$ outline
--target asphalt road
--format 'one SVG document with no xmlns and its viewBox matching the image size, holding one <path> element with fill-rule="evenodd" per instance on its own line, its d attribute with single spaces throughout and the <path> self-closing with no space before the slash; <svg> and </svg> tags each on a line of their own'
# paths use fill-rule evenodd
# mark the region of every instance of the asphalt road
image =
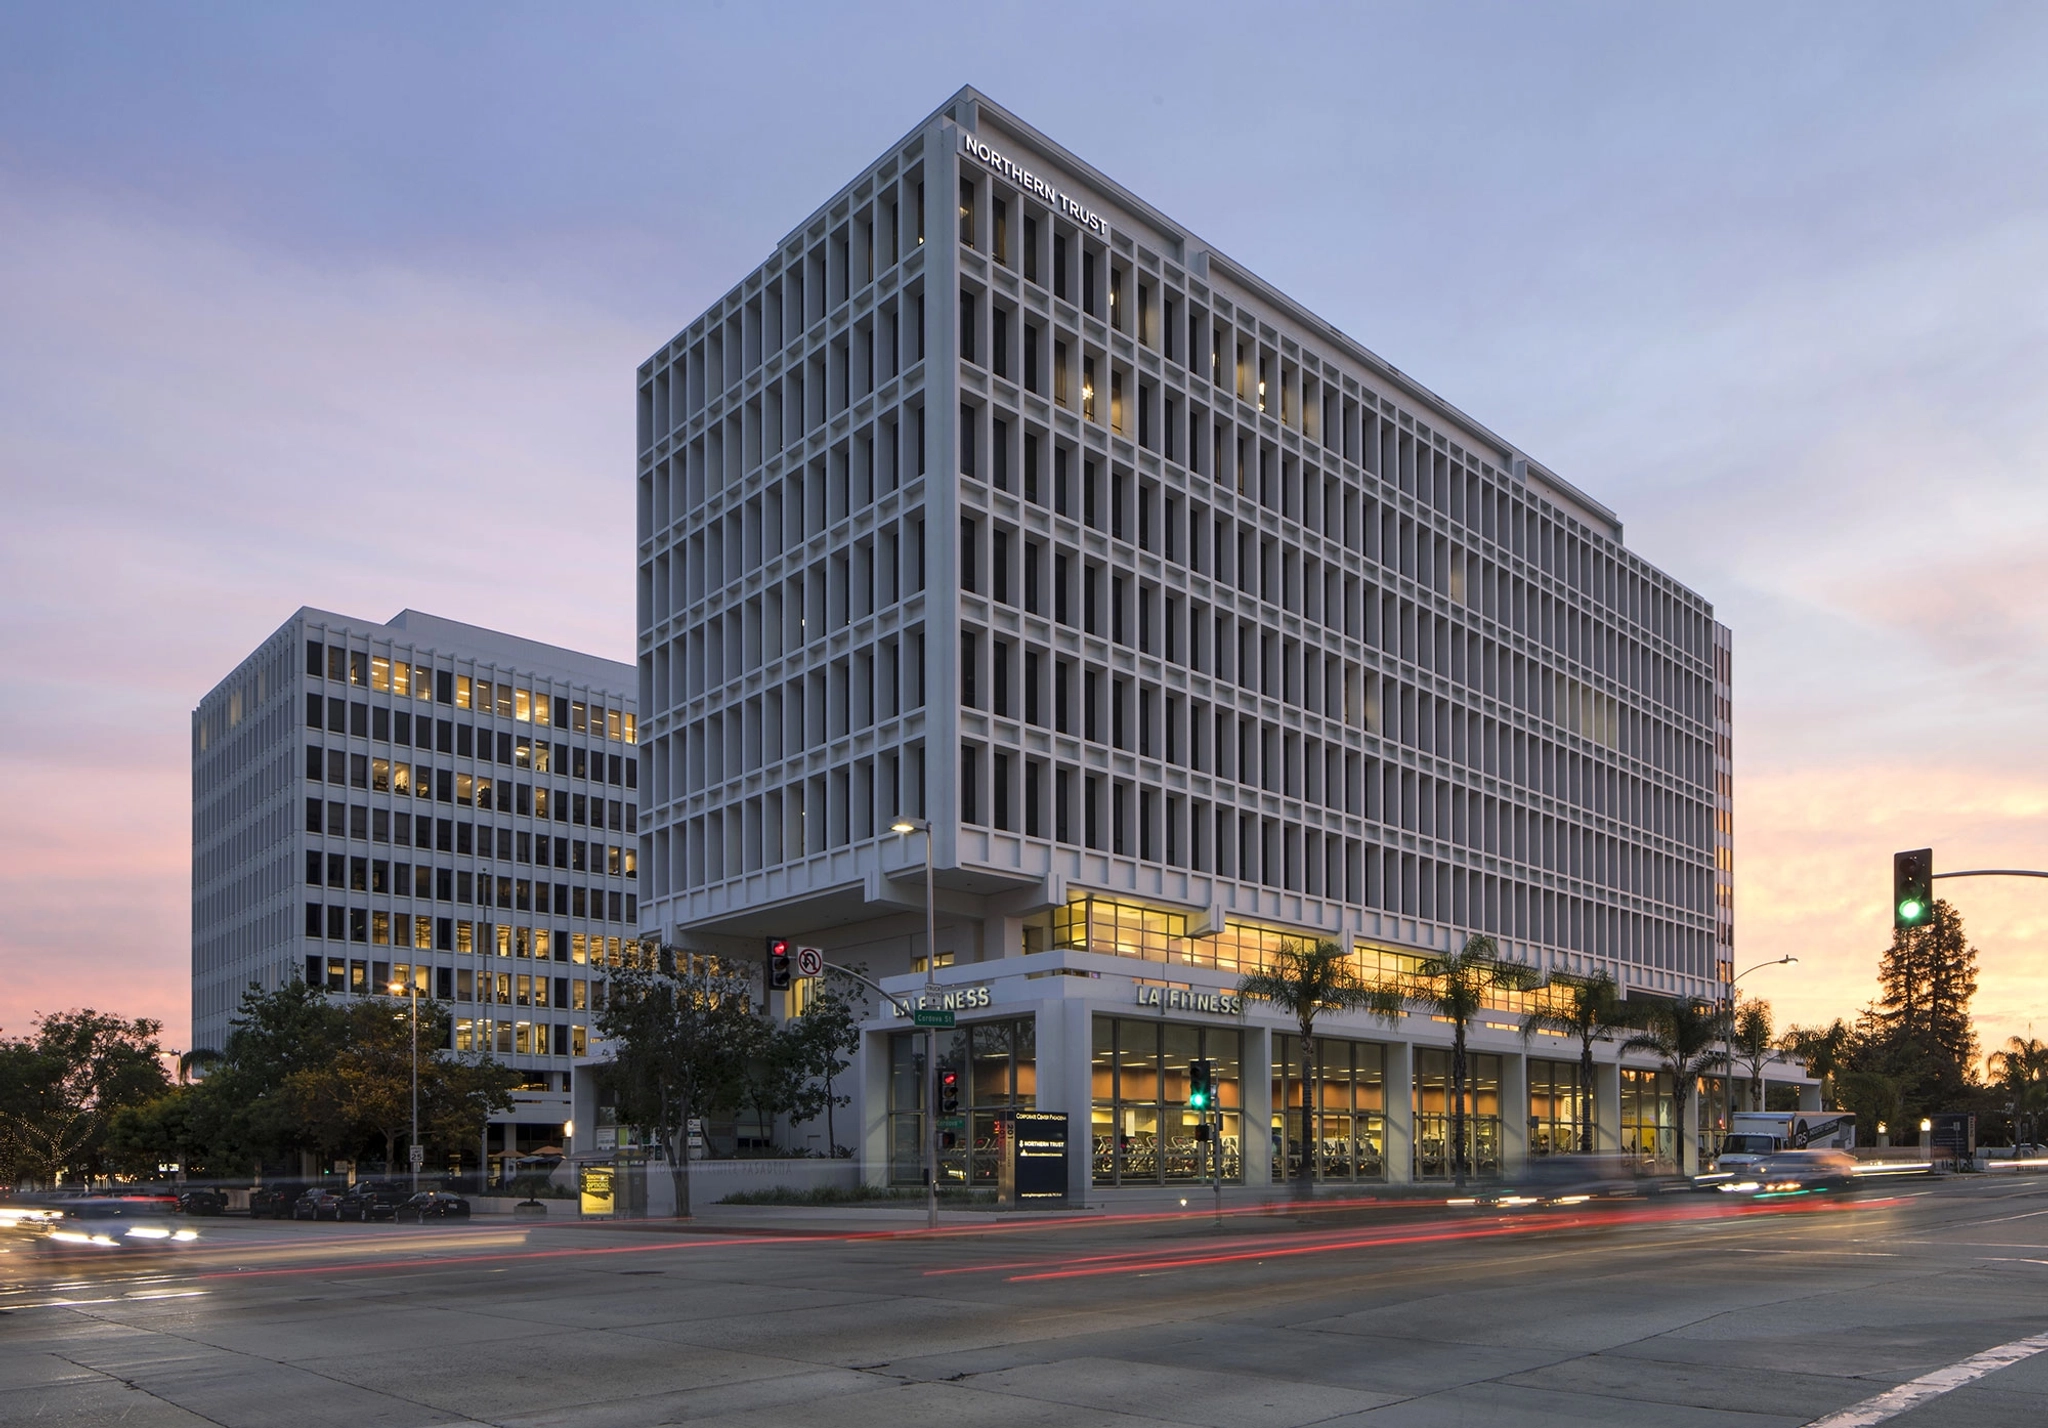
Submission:
<svg viewBox="0 0 2048 1428">
<path fill-rule="evenodd" d="M 201 1245 L 164 1261 L 48 1260 L 14 1245 L 0 1259 L 0 1424 L 358 1428 L 445 1424 L 582 1425 L 1153 1425 L 1805 1425 L 1851 1409 L 1912 1380 L 1934 1377 L 1835 1423 L 2038 1425 L 2048 1422 L 2048 1355 L 2020 1342 L 2048 1332 L 2048 1182 L 1973 1177 L 1864 1193 L 1844 1202 L 1751 1208 L 1726 1197 L 1673 1197 L 1616 1214 L 1575 1211 L 1505 1217 L 1451 1207 L 1236 1210 L 1219 1230 L 1208 1215 L 1133 1213 L 1059 1223 L 965 1215 L 934 1236 L 885 1211 L 725 1213 L 720 1229 L 511 1224 L 408 1227 L 200 1221 Z"/>
</svg>

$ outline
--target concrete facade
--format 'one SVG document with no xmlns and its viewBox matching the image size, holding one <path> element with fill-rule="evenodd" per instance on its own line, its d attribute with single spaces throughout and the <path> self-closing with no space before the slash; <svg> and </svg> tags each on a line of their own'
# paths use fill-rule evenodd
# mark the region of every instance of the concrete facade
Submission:
<svg viewBox="0 0 2048 1428">
<path fill-rule="evenodd" d="M 1618 516 L 985 97 L 964 89 L 834 196 L 638 371 L 639 675 L 650 774 L 641 827 L 649 935 L 750 959 L 769 935 L 810 943 L 908 993 L 935 982 L 980 1032 L 941 1045 L 941 1061 L 971 1074 L 953 1173 L 980 1181 L 984 1115 L 1010 1102 L 1068 1111 L 1080 1144 L 1075 1183 L 1185 1179 L 1189 1144 L 1178 1108 L 1189 1055 L 1225 1056 L 1233 1173 L 1256 1184 L 1301 1153 L 1270 1117 L 1300 1085 L 1272 1063 L 1288 1025 L 1231 993 L 1282 937 L 1332 938 L 1355 949 L 1362 976 L 1398 980 L 1476 932 L 1542 972 L 1610 972 L 1633 996 L 1719 996 L 1731 966 L 1730 639 L 1705 599 L 1627 550 Z M 1359 1047 L 1319 1154 L 1358 1178 L 1441 1174 L 1443 1025 L 1412 1016 L 1396 1027 L 1338 1016 L 1321 1033 Z M 1486 1066 L 1491 1165 L 1548 1148 L 1532 1102 L 1577 1048 L 1519 1034 L 1527 999 L 1507 994 L 1472 1033 Z M 879 1006 L 856 1073 L 861 1155 L 874 1177 L 915 1175 L 915 1048 Z M 1594 1099 L 1617 1147 L 1656 1122 L 1656 1088 L 1605 1052 Z M 921 877 L 927 850 L 937 873 L 937 939 L 925 946 Z M 930 837 L 890 832 L 897 814 L 930 819 Z"/>
<path fill-rule="evenodd" d="M 455 1051 L 493 1055 L 528 1074 L 513 1110 L 495 1116 L 494 1155 L 559 1144 L 571 1101 L 574 1057 L 587 1054 L 593 988 L 633 939 L 639 915 L 639 735 L 631 666 L 408 610 L 383 623 L 301 608 L 203 699 L 193 714 L 193 1045 L 221 1048 L 244 992 L 303 979 L 341 997 L 387 996 L 394 978 L 447 1006 Z"/>
</svg>

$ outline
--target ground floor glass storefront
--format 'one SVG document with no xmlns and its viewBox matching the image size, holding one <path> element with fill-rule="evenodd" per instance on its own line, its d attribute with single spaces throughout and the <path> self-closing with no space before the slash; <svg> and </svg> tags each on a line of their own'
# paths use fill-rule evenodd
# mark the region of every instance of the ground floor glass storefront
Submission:
<svg viewBox="0 0 2048 1428">
<path fill-rule="evenodd" d="M 1676 1116 L 1673 1101 L 1672 1078 L 1667 1072 L 1624 1067 L 1620 1069 L 1620 1106 L 1621 1146 L 1625 1153 L 1654 1164 L 1658 1169 L 1668 1171 L 1676 1167 Z"/>
<path fill-rule="evenodd" d="M 1036 1021 L 1032 1016 L 969 1023 L 936 1033 L 939 1076 L 957 1076 L 957 1126 L 940 1125 L 939 1184 L 993 1188 L 999 1179 L 996 1120 L 1002 1110 L 1036 1108 Z M 892 1182 L 922 1184 L 924 1177 L 919 1131 L 924 1090 L 925 1033 L 897 1032 L 890 1037 L 890 1161 Z"/>
<path fill-rule="evenodd" d="M 1313 1176 L 1324 1181 L 1376 1181 L 1385 1179 L 1385 1046 L 1318 1036 L 1315 1041 L 1314 1095 L 1306 1099 L 1312 1108 Z M 1271 1159 L 1274 1182 L 1291 1181 L 1299 1177 L 1302 1158 L 1301 1119 L 1304 1102 L 1300 1037 L 1278 1034 L 1273 1037 Z"/>
<path fill-rule="evenodd" d="M 1414 1052 L 1415 1179 L 1447 1179 L 1452 1173 L 1450 1149 L 1451 1119 L 1451 1051 L 1419 1048 Z M 1469 1173 L 1484 1177 L 1498 1176 L 1501 1171 L 1502 1139 L 1501 1094 L 1502 1057 L 1494 1054 L 1468 1053 L 1465 1083 L 1465 1159 Z"/>
<path fill-rule="evenodd" d="M 1091 1074 L 1092 1088 L 1091 1132 L 1093 1184 L 1107 1186 L 1199 1181 L 1209 1174 L 1208 1147 L 1196 1137 L 1202 1115 L 1187 1108 L 1190 1063 L 1201 1058 L 1213 1062 L 1221 1123 L 1221 1174 L 1226 1181 L 1242 1179 L 1242 1033 L 1235 1028 L 1203 1027 L 1142 1019 L 1095 1016 L 1092 1020 Z"/>
<path fill-rule="evenodd" d="M 1583 1148 L 1582 1137 L 1592 1115 L 1591 1088 L 1583 1084 L 1580 1063 L 1531 1058 L 1527 1062 L 1529 1105 L 1529 1154 L 1577 1153 Z"/>
</svg>

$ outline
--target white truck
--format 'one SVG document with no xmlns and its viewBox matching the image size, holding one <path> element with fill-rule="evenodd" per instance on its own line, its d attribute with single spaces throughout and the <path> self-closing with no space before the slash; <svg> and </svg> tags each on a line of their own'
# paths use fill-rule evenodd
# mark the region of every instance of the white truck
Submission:
<svg viewBox="0 0 2048 1428">
<path fill-rule="evenodd" d="M 1857 1145 L 1854 1113 L 1839 1111 L 1794 1111 L 1790 1112 L 1736 1112 L 1730 1116 L 1730 1127 L 1717 1160 L 1717 1168 L 1726 1172 L 1748 1166 L 1778 1151 L 1801 1149 L 1836 1149 L 1850 1152 Z"/>
</svg>

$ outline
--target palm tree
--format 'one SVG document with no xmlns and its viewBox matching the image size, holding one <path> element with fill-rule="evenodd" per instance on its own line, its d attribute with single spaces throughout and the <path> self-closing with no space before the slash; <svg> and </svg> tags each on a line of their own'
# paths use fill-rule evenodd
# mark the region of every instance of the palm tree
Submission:
<svg viewBox="0 0 2048 1428">
<path fill-rule="evenodd" d="M 1474 934 L 1456 951 L 1424 957 L 1417 971 L 1422 982 L 1409 996 L 1432 1014 L 1453 1023 L 1451 1126 L 1452 1166 L 1455 1185 L 1462 1190 L 1466 1181 L 1465 1095 L 1468 1076 L 1467 1031 L 1469 1021 L 1483 1009 L 1490 990 L 1528 990 L 1540 984 L 1540 974 L 1530 965 L 1503 959 L 1493 938 Z"/>
<path fill-rule="evenodd" d="M 2037 1039 L 2014 1036 L 2009 1038 L 2005 1049 L 1992 1053 L 1988 1060 L 1989 1068 L 2006 1090 L 2012 1106 L 2014 1141 L 2032 1143 L 2039 1133 L 2039 1119 L 2048 1109 L 2048 1045 Z M 2028 1133 L 2020 1134 L 2023 1123 Z"/>
<path fill-rule="evenodd" d="M 1731 1045 L 1735 1061 L 1749 1072 L 1750 1109 L 1755 1112 L 1764 1109 L 1763 1067 L 1776 1050 L 1776 1041 L 1769 1002 L 1759 999 L 1749 999 L 1742 1002 L 1734 1013 Z"/>
<path fill-rule="evenodd" d="M 1360 981 L 1344 948 L 1330 939 L 1311 942 L 1291 939 L 1281 944 L 1264 969 L 1245 975 L 1237 985 L 1240 996 L 1261 999 L 1295 1018 L 1300 1028 L 1302 1099 L 1300 1126 L 1301 1157 L 1295 1194 L 1302 1198 L 1311 1197 L 1315 1158 L 1312 1154 L 1316 1043 L 1313 1031 L 1319 1013 L 1363 1009 L 1391 1023 L 1399 1021 L 1404 1002 L 1397 988 L 1370 986 Z"/>
<path fill-rule="evenodd" d="M 195 1075 L 203 1076 L 207 1069 L 220 1063 L 223 1059 L 223 1052 L 205 1047 L 178 1053 L 176 1058 L 177 1070 L 176 1080 L 179 1085 L 190 1084 Z"/>
<path fill-rule="evenodd" d="M 1824 1027 L 1791 1026 L 1782 1036 L 1780 1044 L 1782 1050 L 1801 1059 L 1808 1073 L 1819 1079 L 1822 1098 L 1828 1109 L 1839 1109 L 1837 1078 L 1847 1067 L 1856 1040 L 1854 1028 L 1839 1018 Z"/>
<path fill-rule="evenodd" d="M 1610 974 L 1603 970 L 1591 976 L 1562 973 L 1552 974 L 1550 985 L 1563 991 L 1564 996 L 1528 1014 L 1521 1029 L 1525 1041 L 1539 1031 L 1549 1031 L 1576 1038 L 1580 1047 L 1580 1084 L 1583 1110 L 1579 1130 L 1579 1152 L 1589 1154 L 1594 1150 L 1595 1107 L 1593 1042 L 1610 1039 L 1613 1031 L 1633 1029 L 1636 1021 Z"/>
<path fill-rule="evenodd" d="M 1674 1112 L 1677 1123 L 1677 1172 L 1685 1175 L 1687 1107 L 1691 1091 L 1701 1076 L 1726 1063 L 1726 1053 L 1720 1048 L 1725 1019 L 1718 1006 L 1695 999 L 1657 1003 L 1645 1013 L 1645 1029 L 1622 1043 L 1622 1053 L 1639 1050 L 1656 1053 L 1673 1083 Z"/>
</svg>

